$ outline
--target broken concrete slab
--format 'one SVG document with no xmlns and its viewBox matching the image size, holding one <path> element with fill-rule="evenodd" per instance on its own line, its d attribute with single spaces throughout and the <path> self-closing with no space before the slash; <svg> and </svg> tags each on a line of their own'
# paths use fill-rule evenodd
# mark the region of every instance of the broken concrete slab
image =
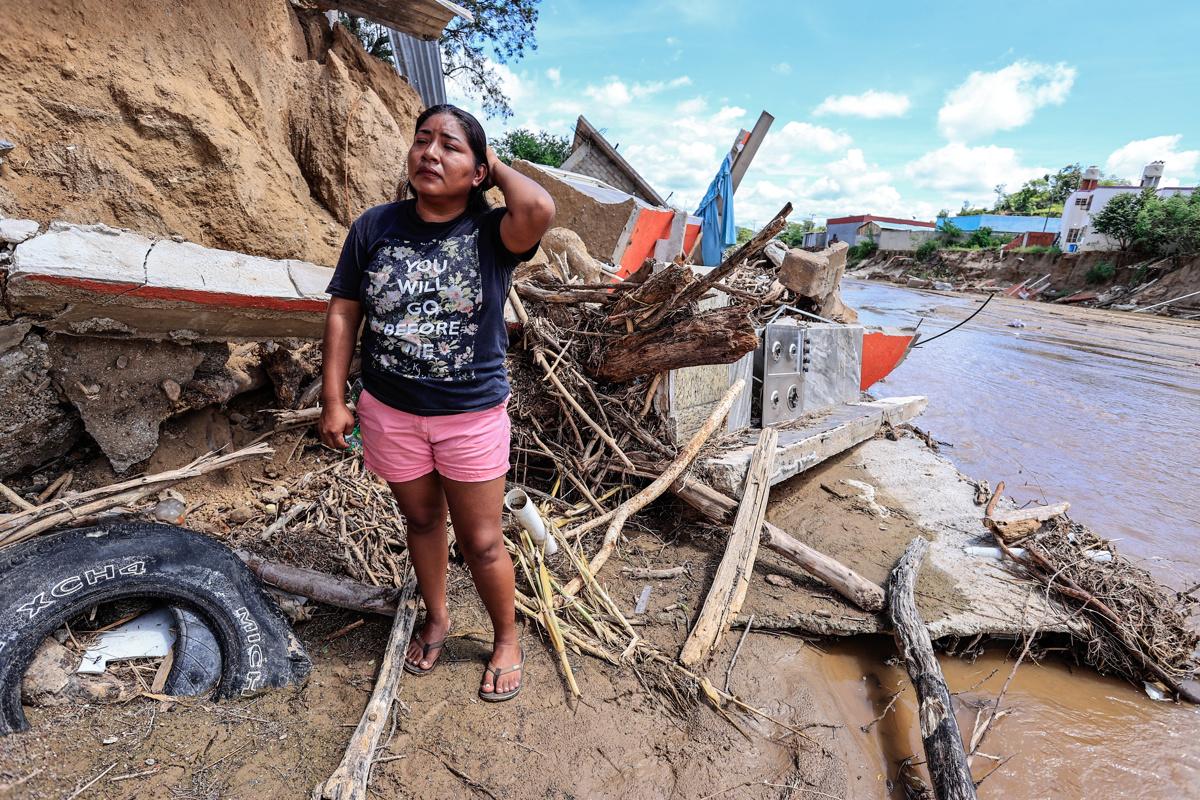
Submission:
<svg viewBox="0 0 1200 800">
<path fill-rule="evenodd" d="M 327 296 L 323 290 L 333 270 L 294 260 L 275 260 L 167 240 L 153 241 L 138 234 L 101 225 L 82 226 L 54 222 L 48 232 L 19 244 L 14 251 L 7 296 L 15 311 L 51 317 L 42 324 L 48 329 L 65 333 L 195 341 L 228 341 L 232 339 L 317 338 L 322 333 Z"/>
<path fill-rule="evenodd" d="M 646 206 L 643 202 L 598 180 L 568 172 L 516 159 L 512 166 L 518 171 L 537 182 L 551 194 L 556 206 L 556 224 L 576 232 L 592 257 L 613 263 L 619 263 L 620 245 L 638 210 Z"/>
<path fill-rule="evenodd" d="M 160 424 L 177 410 L 182 386 L 191 380 L 204 355 L 197 349 L 166 342 L 120 341 L 55 334 L 50 341 L 50 358 L 54 381 L 79 412 L 87 431 L 97 443 L 118 474 L 149 457 L 158 445 Z"/>
<path fill-rule="evenodd" d="M 845 242 L 838 242 L 816 253 L 798 248 L 784 249 L 783 245 L 773 243 L 765 252 L 770 261 L 779 269 L 778 280 L 799 297 L 810 302 L 813 311 L 826 318 L 838 322 L 850 324 L 857 322 L 858 314 L 842 302 L 840 295 L 840 283 L 845 271 L 848 247 Z"/>
<path fill-rule="evenodd" d="M 779 281 L 800 296 L 821 302 L 838 287 L 844 270 L 848 246 L 842 241 L 820 252 L 811 252 L 798 248 L 793 248 L 787 251 L 780 266 Z"/>
<path fill-rule="evenodd" d="M 1055 603 L 1007 570 L 1001 562 L 975 555 L 966 548 L 993 543 L 982 522 L 983 508 L 973 502 L 977 485 L 916 437 L 904 437 L 896 441 L 881 438 L 866 442 L 843 460 L 841 465 L 861 469 L 862 478 L 876 489 L 878 498 L 903 518 L 912 521 L 932 544 L 917 584 L 917 605 L 933 639 L 982 635 L 1010 637 L 1071 630 L 1080 623 Z M 806 544 L 821 550 L 872 581 L 885 582 L 908 539 L 865 542 L 848 539 L 841 530 L 826 530 L 819 520 L 801 523 L 782 508 L 771 519 Z M 792 627 L 820 635 L 850 635 L 887 632 L 889 625 L 882 616 L 866 613 L 825 592 L 798 591 L 793 606 L 795 610 L 784 617 L 755 616 L 755 627 Z"/>
<path fill-rule="evenodd" d="M 32 220 L 0 218 L 0 242 L 12 244 L 18 244 L 30 238 L 38 233 L 39 227 L 38 223 Z"/>
<path fill-rule="evenodd" d="M 669 261 L 684 253 L 699 233 L 699 218 L 687 216 L 682 220 L 674 209 L 649 206 L 638 198 L 595 178 L 542 165 L 516 160 L 512 164 L 518 171 L 542 185 L 555 200 L 558 224 L 578 234 L 591 257 L 615 265 L 618 277 L 624 278 L 641 268 L 648 258 Z"/>
<path fill-rule="evenodd" d="M 0 348 L 0 479 L 37 465 L 68 452 L 82 432 L 80 420 L 71 407 L 63 403 L 54 388 L 49 373 L 50 361 L 48 344 L 31 327 L 27 320 L 0 326 L 0 337 L 6 344 Z"/>
<path fill-rule="evenodd" d="M 772 485 L 787 479 L 874 436 L 884 424 L 898 425 L 919 415 L 927 405 L 927 398 L 920 396 L 909 396 L 840 405 L 824 412 L 779 427 L 780 435 Z M 754 447 L 754 433 L 742 436 L 743 445 L 697 461 L 697 469 L 707 483 L 720 492 L 739 498 Z"/>
</svg>

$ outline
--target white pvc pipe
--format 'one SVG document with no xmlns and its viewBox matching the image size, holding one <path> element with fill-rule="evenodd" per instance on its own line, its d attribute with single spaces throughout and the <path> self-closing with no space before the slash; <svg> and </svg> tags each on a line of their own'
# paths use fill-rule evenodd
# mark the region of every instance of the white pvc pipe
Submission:
<svg viewBox="0 0 1200 800">
<path fill-rule="evenodd" d="M 521 525 L 538 545 L 544 544 L 546 555 L 554 555 L 558 550 L 558 546 L 541 515 L 532 501 L 524 490 L 519 488 L 514 488 L 506 493 L 504 500 L 505 507 L 515 516 Z"/>
</svg>

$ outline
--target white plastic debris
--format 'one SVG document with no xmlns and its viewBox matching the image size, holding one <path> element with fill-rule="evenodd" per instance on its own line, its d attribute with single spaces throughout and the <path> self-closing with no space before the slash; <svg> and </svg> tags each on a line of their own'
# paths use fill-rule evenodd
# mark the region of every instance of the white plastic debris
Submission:
<svg viewBox="0 0 1200 800">
<path fill-rule="evenodd" d="M 165 657 L 176 640 L 173 617 L 168 608 L 161 608 L 142 615 L 118 627 L 100 634 L 95 645 L 86 651 L 77 672 L 84 674 L 101 674 L 106 670 L 108 662 L 139 658 Z"/>
<path fill-rule="evenodd" d="M 650 595 L 652 590 L 651 586 L 648 584 L 643 586 L 635 607 L 634 614 L 639 615 L 644 614 L 647 608 Z"/>
<path fill-rule="evenodd" d="M 535 543 L 539 545 L 545 544 L 545 555 L 554 555 L 558 550 L 558 546 L 545 521 L 533 502 L 524 490 L 519 488 L 514 488 L 506 493 L 504 497 L 504 503 L 510 512 L 514 514 L 523 528 L 528 532 Z"/>
<path fill-rule="evenodd" d="M 885 518 L 890 516 L 890 510 L 876 501 L 876 491 L 873 485 L 861 481 L 850 479 L 843 479 L 842 483 L 859 490 L 862 502 L 868 512 L 872 515 L 881 518 Z"/>
<path fill-rule="evenodd" d="M 1013 319 L 1015 320 L 1010 320 L 1007 324 L 1008 327 L 1015 328 L 1025 328 L 1026 324 L 1022 320 L 1018 319 Z"/>
<path fill-rule="evenodd" d="M 1144 681 L 1143 684 L 1145 692 L 1150 699 L 1156 701 L 1169 701 L 1169 699 L 1164 691 L 1157 686 L 1156 684 Z"/>
</svg>

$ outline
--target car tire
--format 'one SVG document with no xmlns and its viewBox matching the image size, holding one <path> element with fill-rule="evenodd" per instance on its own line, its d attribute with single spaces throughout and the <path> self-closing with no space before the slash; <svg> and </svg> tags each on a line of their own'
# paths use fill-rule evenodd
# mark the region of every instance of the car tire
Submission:
<svg viewBox="0 0 1200 800">
<path fill-rule="evenodd" d="M 121 520 L 49 534 L 0 550 L 0 736 L 29 728 L 20 703 L 21 679 L 40 642 L 66 622 L 95 605 L 127 598 L 155 598 L 196 615 L 203 625 L 191 625 L 186 615 L 177 615 L 184 653 L 193 652 L 195 657 L 185 656 L 169 689 L 183 693 L 186 686 L 204 682 L 212 662 L 213 644 L 219 652 L 220 680 L 214 696 L 221 698 L 251 695 L 304 680 L 311 667 L 307 654 L 256 578 L 228 548 L 208 536 L 173 525 Z M 213 639 L 204 641 L 204 627 Z"/>
</svg>

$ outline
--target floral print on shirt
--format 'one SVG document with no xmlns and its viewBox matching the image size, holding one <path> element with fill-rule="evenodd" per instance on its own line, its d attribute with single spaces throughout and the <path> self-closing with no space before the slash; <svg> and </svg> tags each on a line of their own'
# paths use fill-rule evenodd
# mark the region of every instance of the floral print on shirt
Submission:
<svg viewBox="0 0 1200 800">
<path fill-rule="evenodd" d="M 392 241 L 377 249 L 367 273 L 365 317 L 372 333 L 372 347 L 365 355 L 379 369 L 405 377 L 449 381 L 469 381 L 474 379 L 475 347 L 482 293 L 478 248 L 479 230 L 467 234 L 429 242 Z"/>
</svg>

